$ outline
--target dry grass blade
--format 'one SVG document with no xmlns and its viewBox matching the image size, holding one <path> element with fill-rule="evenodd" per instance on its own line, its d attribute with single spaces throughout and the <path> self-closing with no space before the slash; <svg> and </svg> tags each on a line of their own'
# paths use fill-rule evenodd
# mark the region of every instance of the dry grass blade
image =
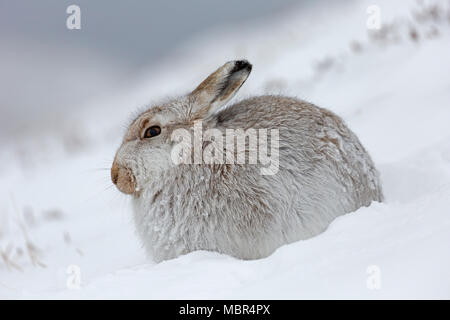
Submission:
<svg viewBox="0 0 450 320">
<path fill-rule="evenodd" d="M 8 270 L 8 271 L 12 271 L 12 269 L 15 269 L 19 271 L 23 272 L 23 269 L 17 264 L 12 260 L 11 261 L 10 255 L 12 247 L 10 244 L 6 249 L 7 250 L 2 250 L 4 249 L 0 248 L 0 255 Z"/>
<path fill-rule="evenodd" d="M 39 256 L 40 250 L 33 244 L 29 241 L 27 239 L 26 246 L 27 252 L 33 265 L 35 266 L 39 266 L 45 268 L 46 268 L 46 265 L 42 262 L 40 261 Z"/>
<path fill-rule="evenodd" d="M 20 212 L 17 206 L 13 196 L 11 194 L 11 200 L 15 209 L 17 217 L 17 222 L 21 230 L 26 243 L 26 251 L 31 261 L 34 266 L 39 266 L 44 268 L 47 266 L 42 262 L 39 260 L 40 251 L 37 246 L 32 243 L 25 227 L 21 219 Z"/>
</svg>

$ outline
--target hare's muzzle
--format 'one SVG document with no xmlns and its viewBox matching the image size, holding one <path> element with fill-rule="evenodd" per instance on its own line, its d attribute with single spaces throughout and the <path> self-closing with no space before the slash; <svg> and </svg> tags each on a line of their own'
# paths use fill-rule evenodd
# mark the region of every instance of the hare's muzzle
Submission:
<svg viewBox="0 0 450 320">
<path fill-rule="evenodd" d="M 118 164 L 116 161 L 114 161 L 111 170 L 111 176 L 112 182 L 117 186 L 118 190 L 126 194 L 133 194 L 136 190 L 136 180 L 131 170 L 130 169 Z"/>
</svg>

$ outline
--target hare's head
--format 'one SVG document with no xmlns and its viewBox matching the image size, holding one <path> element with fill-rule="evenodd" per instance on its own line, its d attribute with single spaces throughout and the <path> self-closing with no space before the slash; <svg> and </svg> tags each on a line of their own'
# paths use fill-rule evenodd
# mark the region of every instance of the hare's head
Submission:
<svg viewBox="0 0 450 320">
<path fill-rule="evenodd" d="M 174 130 L 182 128 L 191 129 L 194 121 L 211 119 L 215 113 L 233 97 L 247 78 L 251 71 L 252 65 L 244 60 L 228 62 L 218 69 L 207 78 L 193 91 L 187 95 L 160 105 L 154 106 L 141 114 L 132 122 L 127 131 L 120 147 L 116 154 L 111 170 L 111 177 L 113 182 L 121 192 L 128 194 L 135 194 L 160 173 L 176 165 L 172 160 L 171 153 L 176 142 L 172 141 L 172 134 Z"/>
</svg>

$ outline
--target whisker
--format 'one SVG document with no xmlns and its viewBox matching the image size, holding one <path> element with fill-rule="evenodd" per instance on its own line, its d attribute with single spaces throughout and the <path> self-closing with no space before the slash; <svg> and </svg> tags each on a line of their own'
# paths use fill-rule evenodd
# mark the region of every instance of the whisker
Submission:
<svg viewBox="0 0 450 320">
<path fill-rule="evenodd" d="M 104 171 L 108 171 L 112 169 L 109 168 L 94 168 L 90 169 L 86 169 L 85 172 L 95 172 Z"/>
</svg>

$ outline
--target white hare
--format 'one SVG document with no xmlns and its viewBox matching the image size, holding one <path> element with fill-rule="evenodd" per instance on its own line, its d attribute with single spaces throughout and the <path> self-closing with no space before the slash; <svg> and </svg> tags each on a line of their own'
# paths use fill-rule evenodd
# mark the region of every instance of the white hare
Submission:
<svg viewBox="0 0 450 320">
<path fill-rule="evenodd" d="M 379 175 L 369 155 L 356 136 L 336 114 L 301 100 L 280 96 L 257 96 L 221 109 L 235 94 L 250 74 L 252 67 L 246 60 L 228 62 L 213 73 L 188 95 L 150 108 L 132 122 L 116 155 L 111 171 L 112 180 L 119 190 L 133 197 L 134 218 L 138 234 L 145 248 L 155 261 L 170 259 L 195 250 L 215 251 L 243 259 L 255 259 L 265 257 L 284 244 L 311 237 L 325 230 L 334 218 L 383 199 Z M 198 121 L 202 121 L 202 129 L 217 129 L 225 134 L 227 129 L 277 129 L 279 136 L 278 144 L 279 164 L 274 174 L 261 174 L 262 163 L 187 163 L 174 161 L 173 150 L 179 144 L 172 138 L 175 131 L 183 128 L 191 132 Z M 210 144 L 221 147 L 211 139 Z"/>
</svg>

